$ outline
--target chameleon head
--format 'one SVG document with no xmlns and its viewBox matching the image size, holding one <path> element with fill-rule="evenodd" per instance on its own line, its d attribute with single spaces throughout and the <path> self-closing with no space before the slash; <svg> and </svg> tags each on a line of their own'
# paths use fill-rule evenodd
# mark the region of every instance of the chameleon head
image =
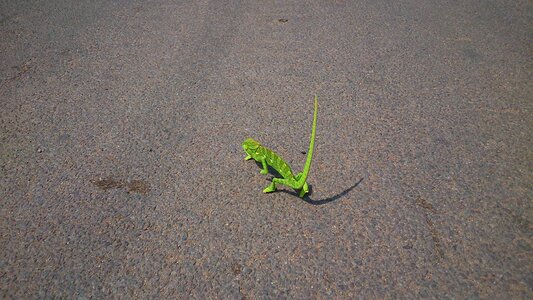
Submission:
<svg viewBox="0 0 533 300">
<path fill-rule="evenodd" d="M 259 143 L 251 138 L 247 138 L 243 143 L 242 146 L 244 150 L 247 154 L 252 155 L 257 150 L 260 145 Z"/>
</svg>

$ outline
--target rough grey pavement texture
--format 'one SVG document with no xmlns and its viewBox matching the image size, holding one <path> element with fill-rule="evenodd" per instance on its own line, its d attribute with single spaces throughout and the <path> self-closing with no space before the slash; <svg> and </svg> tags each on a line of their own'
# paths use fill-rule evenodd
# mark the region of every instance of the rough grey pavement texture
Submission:
<svg viewBox="0 0 533 300">
<path fill-rule="evenodd" d="M 315 1 L 180 1 L 2 1 L 0 8 L 1 185 L 0 204 L 0 298 L 106 298 L 110 296 L 141 298 L 321 298 L 382 297 L 533 298 L 532 117 L 531 34 L 533 9 L 530 1 Z M 286 187 L 271 195 L 260 192 L 270 182 L 253 161 L 245 162 L 241 142 L 251 136 L 275 150 L 299 172 L 304 162 L 310 136 L 313 94 L 320 96 L 316 154 L 309 179 L 313 194 L 302 200 Z"/>
</svg>

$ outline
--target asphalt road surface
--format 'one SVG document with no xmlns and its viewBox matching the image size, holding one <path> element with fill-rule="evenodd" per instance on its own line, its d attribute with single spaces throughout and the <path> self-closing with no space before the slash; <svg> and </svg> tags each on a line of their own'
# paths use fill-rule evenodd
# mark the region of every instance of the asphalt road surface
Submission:
<svg viewBox="0 0 533 300">
<path fill-rule="evenodd" d="M 533 5 L 527 0 L 287 1 L 30 1 L 4 0 L 0 2 L 0 105 L 1 109 L 0 248 L 0 298 L 191 298 L 254 299 L 281 298 L 533 298 L 533 260 L 532 27 Z M 262 193 L 272 175 L 261 175 L 254 161 L 245 161 L 241 143 L 250 136 L 278 152 L 298 173 L 304 166 L 311 128 L 314 93 L 320 98 L 315 155 L 308 180 L 313 192 L 304 200 L 288 187 L 267 195 Z"/>
</svg>

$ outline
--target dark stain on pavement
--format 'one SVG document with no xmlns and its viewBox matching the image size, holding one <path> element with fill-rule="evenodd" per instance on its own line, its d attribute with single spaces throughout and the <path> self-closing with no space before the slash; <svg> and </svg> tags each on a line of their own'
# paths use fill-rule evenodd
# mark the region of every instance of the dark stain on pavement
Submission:
<svg viewBox="0 0 533 300">
<path fill-rule="evenodd" d="M 426 224 L 428 225 L 431 236 L 433 241 L 435 253 L 436 254 L 438 259 L 440 259 L 444 258 L 444 251 L 443 251 L 438 232 L 435 228 L 433 223 L 427 214 L 426 215 Z"/>
<path fill-rule="evenodd" d="M 133 180 L 130 182 L 119 180 L 114 179 L 111 177 L 100 179 L 91 181 L 94 185 L 103 190 L 106 191 L 111 189 L 126 188 L 128 193 L 138 193 L 143 195 L 147 195 L 150 191 L 150 184 L 144 181 L 140 180 Z"/>
<path fill-rule="evenodd" d="M 119 188 L 123 187 L 123 183 L 120 181 L 115 180 L 111 178 L 107 178 L 103 179 L 93 180 L 92 183 L 98 187 L 103 190 L 107 190 L 115 188 Z"/>
<path fill-rule="evenodd" d="M 127 186 L 129 194 L 130 193 L 139 193 L 145 195 L 149 193 L 150 191 L 150 185 L 147 183 L 141 180 L 132 180 Z"/>
<path fill-rule="evenodd" d="M 416 205 L 424 209 L 425 219 L 427 225 L 433 242 L 434 248 L 435 253 L 438 259 L 444 258 L 444 253 L 439 235 L 428 213 L 427 212 L 436 213 L 436 211 L 431 203 L 427 202 L 423 197 L 418 196 L 415 201 Z"/>
<path fill-rule="evenodd" d="M 415 201 L 418 206 L 424 208 L 424 209 L 429 211 L 433 213 L 437 213 L 436 212 L 433 206 L 428 202 L 424 199 L 420 197 L 417 197 Z"/>
<path fill-rule="evenodd" d="M 238 263 L 234 263 L 231 267 L 232 273 L 236 276 L 240 274 L 241 274 L 242 270 L 242 266 Z"/>
<path fill-rule="evenodd" d="M 21 65 L 19 66 L 14 66 L 13 68 L 17 70 L 17 74 L 10 78 L 11 81 L 15 80 L 21 77 L 30 70 L 31 64 L 31 59 L 29 59 Z"/>
</svg>

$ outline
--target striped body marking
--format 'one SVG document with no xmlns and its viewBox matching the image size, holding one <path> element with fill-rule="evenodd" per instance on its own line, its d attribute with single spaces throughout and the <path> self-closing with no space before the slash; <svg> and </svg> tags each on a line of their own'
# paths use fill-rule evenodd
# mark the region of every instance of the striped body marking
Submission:
<svg viewBox="0 0 533 300">
<path fill-rule="evenodd" d="M 293 178 L 294 176 L 292 171 L 290 167 L 280 156 L 270 149 L 263 146 L 259 143 L 251 138 L 248 138 L 242 145 L 248 145 L 249 149 L 255 149 L 254 151 L 248 152 L 249 156 L 256 161 L 261 163 L 264 161 L 266 165 L 270 166 L 274 169 L 284 178 Z M 269 170 L 262 169 L 260 174 L 267 174 Z"/>
</svg>

